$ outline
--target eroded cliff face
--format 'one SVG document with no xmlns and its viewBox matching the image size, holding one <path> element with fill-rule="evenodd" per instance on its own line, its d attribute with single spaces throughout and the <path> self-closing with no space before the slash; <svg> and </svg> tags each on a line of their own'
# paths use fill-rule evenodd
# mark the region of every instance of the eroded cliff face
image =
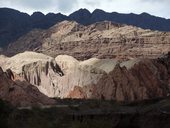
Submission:
<svg viewBox="0 0 170 128">
<path fill-rule="evenodd" d="M 163 54 L 167 54 L 170 48 L 170 32 L 163 32 L 147 30 L 142 29 L 137 27 L 119 24 L 106 21 L 93 24 L 88 26 L 84 26 L 79 24 L 75 22 L 68 21 L 64 21 L 51 27 L 50 29 L 41 31 L 42 30 L 35 30 L 22 37 L 15 42 L 10 45 L 7 50 L 7 53 L 11 55 L 28 50 L 40 52 L 54 57 L 65 54 L 72 56 L 79 60 L 84 60 L 89 59 L 94 57 L 97 58 L 112 58 L 110 59 L 116 58 L 126 60 L 133 58 L 156 58 Z"/>
<path fill-rule="evenodd" d="M 11 57 L 15 59 L 7 58 L 7 61 L 1 63 L 11 68 L 13 72 L 18 71 L 17 74 L 24 79 L 30 83 L 36 86 L 40 91 L 48 96 L 53 97 L 68 98 L 103 99 L 112 99 L 122 101 L 130 101 L 147 99 L 159 97 L 163 97 L 169 95 L 170 87 L 170 73 L 169 69 L 170 65 L 170 58 L 169 54 L 160 58 L 156 59 L 133 59 L 126 61 L 121 61 L 114 59 L 101 59 L 93 58 L 83 61 L 79 61 L 72 57 L 67 55 L 58 55 L 55 59 L 45 55 L 38 53 L 30 52 L 20 53 L 22 54 Z M 29 62 L 25 61 L 33 56 L 34 61 L 27 63 Z M 26 60 L 18 59 L 16 59 L 22 56 L 27 56 Z M 23 64 L 19 66 L 15 63 L 20 63 Z"/>
<path fill-rule="evenodd" d="M 1 66 L 5 69 L 10 69 L 20 77 L 24 79 L 31 84 L 35 85 L 39 90 L 48 96 L 53 97 L 54 95 L 55 90 L 53 89 L 54 83 L 53 76 L 58 76 L 60 77 L 64 75 L 57 63 L 56 63 L 54 58 L 44 55 L 40 53 L 30 52 L 24 52 L 10 58 L 5 58 L 5 56 L 2 62 L 1 60 Z"/>
<path fill-rule="evenodd" d="M 71 90 L 73 90 L 75 86 L 82 87 L 93 85 L 97 84 L 97 83 L 102 76 L 112 70 L 118 61 L 116 60 L 102 60 L 94 58 L 84 61 L 79 61 L 74 58 L 70 56 L 65 55 L 61 55 L 57 57 L 54 59 L 52 58 L 39 53 L 29 52 L 24 52 L 10 58 L 7 58 L 6 61 L 2 61 L 1 64 L 4 69 L 11 68 L 11 70 L 30 83 L 36 86 L 40 91 L 48 96 L 53 97 L 57 97 L 64 98 L 68 97 L 69 94 Z M 87 98 L 90 98 L 91 94 L 91 92 L 86 92 Z M 25 58 L 26 59 L 22 59 L 20 58 Z"/>
<path fill-rule="evenodd" d="M 88 98 L 101 99 L 112 99 L 120 101 L 133 101 L 137 100 L 150 99 L 158 97 L 164 97 L 169 95 L 170 91 L 170 74 L 169 70 L 170 66 L 170 56 L 167 55 L 162 58 L 152 60 L 150 59 L 141 59 L 131 60 L 121 63 L 117 64 L 113 70 L 107 74 L 104 74 L 101 79 L 97 82 L 97 84 L 86 87 L 78 88 L 79 87 L 74 87 L 74 88 L 70 93 L 68 97 L 78 98 L 83 96 L 85 97 L 86 96 L 86 92 L 90 90 L 91 94 L 92 95 Z M 81 93 L 82 95 L 79 94 Z"/>
<path fill-rule="evenodd" d="M 55 103 L 55 101 L 49 98 L 40 92 L 36 87 L 25 81 L 22 78 L 18 79 L 19 77 L 14 80 L 14 75 L 10 69 L 9 69 L 5 72 L 4 73 L 1 67 L 0 68 L 0 99 L 10 102 L 13 106 L 21 107 L 32 106 L 50 105 L 56 104 Z"/>
<path fill-rule="evenodd" d="M 91 85 L 96 85 L 97 83 L 106 72 L 104 68 L 97 67 L 97 63 L 98 65 L 102 65 L 107 64 L 107 60 L 104 60 L 102 61 L 98 59 L 94 58 L 84 61 L 81 62 L 70 56 L 64 55 L 62 55 L 55 58 L 55 59 L 57 63 L 61 68 L 65 75 L 62 77 L 58 77 L 56 80 L 57 83 L 55 87 L 57 92 L 60 92 L 55 94 L 55 96 L 58 96 L 64 98 L 68 97 L 70 91 L 74 89 L 74 87 L 78 87 L 82 88 L 87 86 L 88 87 Z M 108 66 L 107 68 L 111 68 L 113 69 L 115 64 L 114 63 L 110 64 L 108 62 Z M 91 92 L 89 91 L 86 92 L 86 97 L 89 98 L 91 97 Z M 117 62 L 113 61 L 111 62 L 115 62 L 115 63 Z M 111 69 L 107 69 L 109 70 Z"/>
<path fill-rule="evenodd" d="M 118 65 L 115 67 L 113 71 L 103 77 L 99 82 L 94 88 L 94 98 L 102 98 L 100 97 L 107 99 L 114 99 L 122 101 L 132 101 L 136 100 L 149 99 L 157 97 L 163 97 L 169 95 L 170 79 L 170 75 L 165 65 L 161 63 L 157 62 L 157 60 L 148 60 L 146 59 L 141 61 L 137 64 L 132 67 L 132 68 L 128 69 L 125 67 L 121 67 Z"/>
</svg>

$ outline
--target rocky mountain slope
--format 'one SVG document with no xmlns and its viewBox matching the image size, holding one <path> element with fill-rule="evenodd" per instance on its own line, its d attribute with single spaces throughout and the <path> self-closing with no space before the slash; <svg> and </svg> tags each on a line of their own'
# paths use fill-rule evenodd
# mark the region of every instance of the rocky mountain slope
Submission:
<svg viewBox="0 0 170 128">
<path fill-rule="evenodd" d="M 7 8 L 0 8 L 0 47 L 7 47 L 7 45 L 34 29 L 46 29 L 52 26 L 61 21 L 68 20 L 72 20 L 84 25 L 89 25 L 100 21 L 104 21 L 106 20 L 114 22 L 136 26 L 146 29 L 158 30 L 163 31 L 170 31 L 170 20 L 158 17 L 153 16 L 146 13 L 143 13 L 139 15 L 131 13 L 132 14 L 123 14 L 114 12 L 110 13 L 98 9 L 94 10 L 91 14 L 88 10 L 84 9 L 81 9 L 75 12 L 74 12 L 68 16 L 66 16 L 60 13 L 55 14 L 53 13 L 49 13 L 45 15 L 40 12 L 36 12 L 31 15 L 31 16 L 25 13 L 20 12 L 16 10 Z"/>
<path fill-rule="evenodd" d="M 170 56 L 169 54 L 158 59 L 134 59 L 126 61 L 121 61 L 114 59 L 101 59 L 93 58 L 83 61 L 79 61 L 72 57 L 67 55 L 58 55 L 55 59 L 51 57 L 44 55 L 40 53 L 29 52 L 25 52 L 14 56 L 10 58 L 3 59 L 0 64 L 4 69 L 9 68 L 18 75 L 29 82 L 37 87 L 43 93 L 51 97 L 70 98 L 82 98 L 89 99 L 93 98 L 98 99 L 112 99 L 120 101 L 132 101 L 145 99 L 149 99 L 159 97 L 163 97 L 169 95 L 170 77 Z M 28 61 L 31 57 L 33 61 Z M 4 58 L 6 57 L 0 56 Z"/>
<path fill-rule="evenodd" d="M 79 87 L 81 86 L 75 86 L 73 90 L 70 92 L 69 97 L 78 98 L 80 97 L 80 94 L 89 97 L 89 93 L 90 94 L 90 98 L 99 99 L 115 99 L 119 101 L 136 101 L 146 99 L 150 99 L 169 95 L 170 79 L 170 53 L 169 55 L 164 57 L 160 59 L 135 59 L 115 64 L 114 68 L 110 68 L 109 72 L 103 74 L 101 78 L 96 83 L 89 86 Z M 104 65 L 104 67 L 109 67 L 106 65 Z"/>
<path fill-rule="evenodd" d="M 7 8 L 0 8 L 0 43 L 0 47 L 7 47 L 9 43 L 13 42 L 21 36 L 32 30 L 36 28 L 39 29 L 46 29 L 52 26 L 58 22 L 61 21 L 69 19 L 65 16 L 59 13 L 57 14 L 50 13 L 46 15 L 45 15 L 40 12 L 36 12 L 31 15 L 31 16 L 25 13 L 20 12 L 16 10 Z"/>
<path fill-rule="evenodd" d="M 36 106 L 47 105 L 51 105 L 55 103 L 55 101 L 49 98 L 43 94 L 34 86 L 27 82 L 23 79 L 17 76 L 15 76 L 10 69 L 7 69 L 5 73 L 2 69 L 1 67 L 0 70 L 0 99 L 10 102 L 13 106 L 21 107 L 30 106 Z"/>
<path fill-rule="evenodd" d="M 0 64 L 4 70 L 6 69 L 10 69 L 19 76 L 27 81 L 32 84 L 38 87 L 40 91 L 42 91 L 44 94 L 48 94 L 49 97 L 55 90 L 52 88 L 54 83 L 53 84 L 53 79 L 51 79 L 52 76 L 56 74 L 58 74 L 58 76 L 62 76 L 64 75 L 59 66 L 58 66 L 53 58 L 39 53 L 28 52 L 24 52 L 26 53 L 19 54 L 10 58 L 9 58 L 2 56 L 1 64 Z"/>
<path fill-rule="evenodd" d="M 88 26 L 84 26 L 77 23 L 73 21 L 64 21 L 55 25 L 47 30 L 35 30 L 30 32 L 13 43 L 8 46 L 7 53 L 9 55 L 14 55 L 18 53 L 30 50 L 31 51 L 41 52 L 50 56 L 55 57 L 58 55 L 65 54 L 72 56 L 79 60 L 89 59 L 93 57 L 102 58 L 117 58 L 121 59 L 142 58 L 154 58 L 158 57 L 163 54 L 167 54 L 170 49 L 170 33 L 166 32 L 152 31 L 147 29 L 145 30 L 137 27 L 114 23 L 106 21 L 93 24 Z"/>
</svg>

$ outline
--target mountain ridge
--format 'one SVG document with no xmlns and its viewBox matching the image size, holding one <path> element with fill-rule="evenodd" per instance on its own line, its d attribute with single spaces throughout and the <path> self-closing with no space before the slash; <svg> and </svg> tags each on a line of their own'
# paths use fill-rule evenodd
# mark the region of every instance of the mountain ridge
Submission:
<svg viewBox="0 0 170 128">
<path fill-rule="evenodd" d="M 6 47 L 12 42 L 16 40 L 20 37 L 32 30 L 37 28 L 38 29 L 47 29 L 51 27 L 57 23 L 66 20 L 72 20 L 84 25 L 89 25 L 100 21 L 104 21 L 107 20 L 113 22 L 131 25 L 139 27 L 146 29 L 149 29 L 163 31 L 170 31 L 170 19 L 167 19 L 154 16 L 151 15 L 146 13 L 139 14 L 139 15 L 131 13 L 129 14 L 123 14 L 115 12 L 113 12 L 109 13 L 99 9 L 94 10 L 91 14 L 87 9 L 80 9 L 72 13 L 68 16 L 64 15 L 60 13 L 54 14 L 56 13 L 49 13 L 45 15 L 44 14 L 40 12 L 38 13 L 36 12 L 31 15 L 12 9 L 6 8 L 0 8 L 0 18 L 1 16 L 0 25 L 0 46 L 2 47 Z M 142 21 L 144 22 L 139 22 Z"/>
<path fill-rule="evenodd" d="M 170 46 L 170 32 L 165 32 L 153 31 L 123 24 L 120 24 L 107 21 L 99 22 L 86 26 L 80 24 L 74 21 L 63 21 L 59 23 L 46 30 L 34 30 L 23 36 L 16 41 L 10 44 L 7 49 L 5 54 L 8 56 L 14 55 L 21 52 L 28 51 L 34 51 L 48 55 L 54 57 L 58 55 L 66 54 L 74 57 L 79 60 L 83 60 L 88 59 L 93 57 L 100 58 L 112 58 L 110 59 L 117 58 L 121 59 L 140 58 L 153 58 L 158 57 L 169 52 Z"/>
</svg>

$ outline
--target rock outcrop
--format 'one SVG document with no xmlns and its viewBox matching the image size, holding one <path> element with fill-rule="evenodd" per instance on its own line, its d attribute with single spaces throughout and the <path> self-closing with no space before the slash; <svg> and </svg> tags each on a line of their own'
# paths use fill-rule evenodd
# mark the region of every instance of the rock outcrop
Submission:
<svg viewBox="0 0 170 128">
<path fill-rule="evenodd" d="M 68 97 L 69 93 L 73 90 L 75 86 L 82 87 L 93 85 L 97 84 L 98 80 L 105 74 L 114 69 L 115 65 L 119 62 L 116 60 L 110 60 L 106 59 L 102 60 L 94 58 L 84 61 L 79 61 L 72 57 L 67 55 L 62 55 L 58 56 L 54 59 L 51 57 L 44 55 L 40 53 L 29 52 L 25 52 L 14 56 L 10 58 L 6 58 L 6 59 L 5 63 L 3 60 L 0 64 L 4 69 L 8 69 L 9 68 L 14 72 L 27 81 L 32 84 L 36 86 L 40 91 L 48 96 L 53 97 L 59 97 L 64 98 Z M 89 97 L 91 96 L 90 92 L 86 94 L 88 98 Z"/>
<path fill-rule="evenodd" d="M 23 79 L 17 79 L 13 80 L 10 78 L 14 78 L 14 75 L 10 69 L 8 69 L 5 73 L 0 67 L 0 99 L 10 102 L 13 106 L 21 107 L 34 106 L 49 105 L 53 105 L 55 104 L 55 100 L 49 98 L 43 94 L 34 86 L 27 82 Z"/>
<path fill-rule="evenodd" d="M 129 69 L 126 68 L 126 66 L 120 67 L 122 66 L 117 65 L 114 69 L 113 71 L 106 75 L 101 78 L 97 85 L 93 88 L 94 92 L 93 94 L 94 98 L 99 98 L 110 99 L 114 99 L 122 101 L 130 101 L 156 98 L 157 97 L 164 97 L 169 95 L 170 79 L 170 75 L 167 68 L 164 64 L 158 62 L 158 60 L 152 60 L 144 59 L 139 62 L 133 66 Z"/>
<path fill-rule="evenodd" d="M 104 99 L 110 99 L 122 101 L 131 101 L 147 99 L 168 96 L 170 92 L 170 74 L 169 70 L 170 64 L 170 59 L 169 54 L 160 58 L 156 59 L 133 59 L 126 61 L 121 61 L 114 59 L 101 59 L 93 58 L 83 61 L 79 61 L 72 57 L 67 55 L 58 55 L 55 59 L 51 57 L 44 55 L 40 53 L 29 52 L 25 52 L 15 56 L 11 58 L 7 58 L 7 61 L 2 63 L 3 65 L 5 62 L 6 67 L 10 67 L 12 71 L 16 73 L 29 82 L 37 87 L 40 91 L 48 96 L 52 97 L 69 98 Z M 20 57 L 23 58 L 25 56 L 28 58 L 24 60 L 22 59 L 16 59 Z M 31 57 L 35 60 L 27 62 Z M 17 65 L 21 63 L 22 66 Z"/>
<path fill-rule="evenodd" d="M 137 27 L 114 23 L 106 21 L 93 24 L 88 26 L 84 26 L 72 21 L 64 21 L 55 25 L 47 30 L 35 30 L 20 38 L 15 42 L 9 45 L 7 52 L 8 55 L 14 55 L 17 53 L 23 52 L 27 50 L 34 51 L 46 54 L 53 57 L 60 55 L 66 54 L 74 57 L 79 60 L 84 60 L 89 59 L 94 57 L 97 58 L 109 58 L 111 59 L 116 58 L 126 60 L 133 58 L 156 58 L 163 54 L 167 54 L 170 49 L 170 32 L 163 32 L 147 30 L 142 29 Z"/>
<path fill-rule="evenodd" d="M 55 59 L 49 56 L 44 55 L 40 53 L 30 52 L 26 52 L 19 54 L 10 58 L 3 59 L 0 65 L 1 65 L 3 69 L 10 69 L 22 78 L 26 80 L 28 82 L 34 85 L 39 88 L 40 91 L 49 96 L 54 96 L 52 95 L 55 90 L 53 88 L 54 83 L 53 82 L 53 76 L 57 75 L 58 76 L 62 76 L 64 75 L 60 68 L 55 61 Z"/>
<path fill-rule="evenodd" d="M 102 77 L 98 80 L 97 84 L 91 84 L 91 86 L 77 87 L 76 85 L 74 88 L 67 97 L 77 98 L 80 98 L 85 97 L 83 98 L 101 99 L 105 99 L 109 100 L 111 99 L 121 101 L 135 101 L 160 97 L 165 97 L 169 95 L 170 91 L 170 71 L 169 73 L 170 62 L 169 64 L 170 59 L 167 54 L 165 57 L 157 59 L 136 59 L 116 64 L 116 65 L 113 70 L 111 70 L 107 73 L 102 75 Z M 86 95 L 89 93 L 90 91 L 90 95 Z"/>
</svg>

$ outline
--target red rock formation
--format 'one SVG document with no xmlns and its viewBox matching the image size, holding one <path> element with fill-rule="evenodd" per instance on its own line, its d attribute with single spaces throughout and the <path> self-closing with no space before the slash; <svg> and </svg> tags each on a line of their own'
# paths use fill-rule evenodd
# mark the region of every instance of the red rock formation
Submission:
<svg viewBox="0 0 170 128">
<path fill-rule="evenodd" d="M 49 98 L 43 94 L 34 86 L 25 81 L 21 81 L 21 77 L 20 79 L 16 78 L 15 81 L 11 80 L 11 75 L 10 77 L 9 70 L 11 74 L 12 73 L 9 69 L 8 72 L 3 72 L 2 68 L 0 68 L 0 99 L 10 102 L 13 105 L 18 107 L 21 106 L 23 107 L 28 106 L 47 105 L 51 105 L 55 103 L 55 101 Z M 13 74 L 12 76 L 14 76 Z"/>
<path fill-rule="evenodd" d="M 75 86 L 73 90 L 69 93 L 68 98 L 79 99 L 86 99 L 87 97 L 86 92 L 84 92 L 83 88 L 79 87 L 80 86 Z"/>
<path fill-rule="evenodd" d="M 113 99 L 121 101 L 130 101 L 148 99 L 162 97 L 169 95 L 170 89 L 170 59 L 169 55 L 156 59 L 134 59 L 127 61 L 122 62 L 114 59 L 100 59 L 92 58 L 88 60 L 84 61 L 79 61 L 74 58 L 70 56 L 64 55 L 57 56 L 55 59 L 45 55 L 39 53 L 29 52 L 24 52 L 13 57 L 7 58 L 7 62 L 3 61 L 2 64 L 9 68 L 11 66 L 12 71 L 16 71 L 21 77 L 36 86 L 40 91 L 48 96 L 53 97 L 68 98 L 85 98 L 89 99 L 93 98 L 98 99 Z M 53 64 L 57 64 L 61 69 L 56 68 L 55 72 L 53 66 L 48 66 L 49 62 L 53 62 Z M 56 71 L 59 71 L 64 73 L 63 77 L 59 76 Z M 25 56 L 28 58 L 23 60 L 23 56 Z M 10 77 L 14 77 L 10 75 L 8 71 Z M 34 59 L 30 58 L 34 57 Z"/>
<path fill-rule="evenodd" d="M 136 64 L 128 70 L 125 66 L 121 67 L 118 65 L 116 66 L 113 71 L 108 74 L 103 76 L 100 80 L 96 86 L 93 86 L 93 93 L 92 97 L 95 98 L 99 99 L 103 97 L 106 99 L 113 99 L 121 101 L 130 101 L 148 99 L 159 97 L 163 97 L 169 95 L 170 79 L 170 74 L 168 71 L 167 66 L 163 63 L 169 61 L 170 61 L 170 59 L 166 58 L 167 59 L 162 59 L 162 63 L 159 59 L 157 60 L 153 60 L 145 59 Z M 170 67 L 169 63 L 168 65 L 168 69 Z"/>
</svg>

